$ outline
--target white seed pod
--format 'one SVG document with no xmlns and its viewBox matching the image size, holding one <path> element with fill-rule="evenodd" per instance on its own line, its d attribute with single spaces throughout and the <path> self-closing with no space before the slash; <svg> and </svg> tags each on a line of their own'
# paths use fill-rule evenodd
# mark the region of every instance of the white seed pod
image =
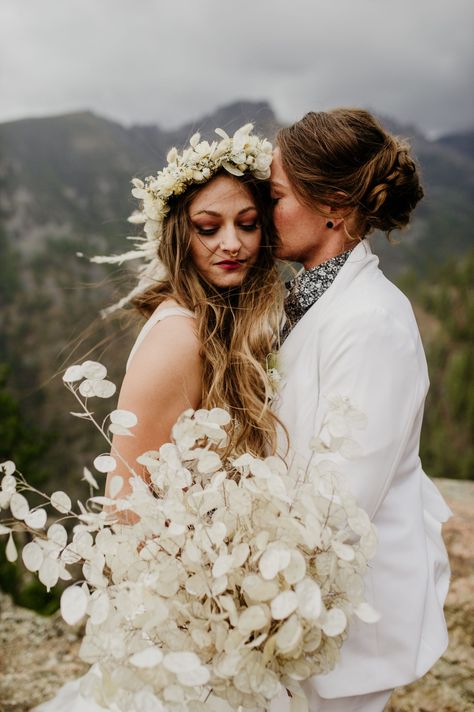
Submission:
<svg viewBox="0 0 474 712">
<path fill-rule="evenodd" d="M 234 568 L 240 568 L 244 564 L 248 557 L 250 553 L 250 548 L 247 542 L 242 542 L 233 548 L 232 553 L 233 558 L 234 556 Z"/>
<path fill-rule="evenodd" d="M 298 608 L 298 600 L 295 592 L 290 590 L 284 591 L 279 594 L 272 600 L 271 607 L 272 617 L 276 620 L 283 620 L 292 614 Z"/>
<path fill-rule="evenodd" d="M 209 594 L 209 587 L 204 577 L 200 572 L 191 576 L 186 580 L 185 585 L 186 591 L 190 594 L 197 597 L 201 597 Z"/>
<path fill-rule="evenodd" d="M 24 546 L 22 552 L 22 559 L 25 566 L 30 572 L 35 572 L 39 570 L 43 562 L 44 556 L 43 552 L 41 548 L 35 541 L 31 541 Z"/>
<path fill-rule="evenodd" d="M 259 460 L 255 458 L 250 464 L 250 471 L 255 478 L 268 480 L 268 479 L 272 478 L 272 472 L 268 465 L 265 461 Z"/>
<path fill-rule="evenodd" d="M 1 463 L 0 464 L 0 472 L 2 472 L 7 476 L 12 476 L 16 470 L 16 466 L 14 462 L 10 460 L 8 460 Z M 3 484 L 3 479 L 2 482 L 2 489 L 4 489 Z"/>
<path fill-rule="evenodd" d="M 40 508 L 35 510 L 30 511 L 26 516 L 24 521 L 27 526 L 33 529 L 43 529 L 46 524 L 47 520 L 47 513 L 45 509 Z"/>
<path fill-rule="evenodd" d="M 10 533 L 7 543 L 5 551 L 7 560 L 12 563 L 16 561 L 18 557 L 18 554 L 12 533 Z"/>
<path fill-rule="evenodd" d="M 266 581 L 256 574 L 250 574 L 244 578 L 242 582 L 242 588 L 247 595 L 253 600 L 261 602 L 269 601 L 277 596 L 279 591 L 278 583 L 272 580 Z"/>
<path fill-rule="evenodd" d="M 95 489 L 99 489 L 99 486 L 96 480 L 90 471 L 87 467 L 83 467 L 83 475 L 82 480 L 86 481 L 91 487 Z"/>
<path fill-rule="evenodd" d="M 70 498 L 65 492 L 61 491 L 55 491 L 50 498 L 50 503 L 55 509 L 61 513 L 68 513 L 71 509 L 72 504 Z"/>
<path fill-rule="evenodd" d="M 347 618 L 343 610 L 336 607 L 334 607 L 327 612 L 325 619 L 322 625 L 322 629 L 325 634 L 330 637 L 334 637 L 340 635 L 345 629 L 347 625 Z"/>
<path fill-rule="evenodd" d="M 109 487 L 109 494 L 111 498 L 115 498 L 123 487 L 124 481 L 123 477 L 118 475 L 114 475 L 111 479 Z"/>
<path fill-rule="evenodd" d="M 306 563 L 302 554 L 297 549 L 292 549 L 290 552 L 290 561 L 287 567 L 283 571 L 283 575 L 286 581 L 291 585 L 295 584 L 302 580 L 306 573 Z"/>
<path fill-rule="evenodd" d="M 81 620 L 86 613 L 88 604 L 88 597 L 82 587 L 75 585 L 73 585 L 64 590 L 61 596 L 60 603 L 61 617 L 70 625 L 75 625 Z"/>
<path fill-rule="evenodd" d="M 105 378 L 107 374 L 107 370 L 106 367 L 98 362 L 87 360 L 81 366 L 82 373 L 84 378 L 88 379 L 101 380 Z"/>
<path fill-rule="evenodd" d="M 214 408 L 209 411 L 208 421 L 217 425 L 222 426 L 229 424 L 231 417 L 228 412 L 221 408 Z"/>
<path fill-rule="evenodd" d="M 209 474 L 218 470 L 221 469 L 222 465 L 221 459 L 217 453 L 208 451 L 199 457 L 197 469 L 200 474 Z"/>
<path fill-rule="evenodd" d="M 284 570 L 289 564 L 291 559 L 290 551 L 285 547 L 270 545 L 268 549 L 263 553 L 259 561 L 259 569 L 261 574 L 264 579 L 269 580 L 273 579 L 277 574 L 280 571 Z"/>
<path fill-rule="evenodd" d="M 227 533 L 227 529 L 226 525 L 222 522 L 216 521 L 206 530 L 209 537 L 211 541 L 215 546 L 219 546 L 223 541 Z"/>
<path fill-rule="evenodd" d="M 241 634 L 246 637 L 254 631 L 258 631 L 267 626 L 270 622 L 270 613 L 267 606 L 259 605 L 252 605 L 244 610 L 240 616 L 238 622 L 238 629 Z"/>
<path fill-rule="evenodd" d="M 108 398 L 114 395 L 116 391 L 116 386 L 113 382 L 106 380 L 93 380 L 88 382 L 92 385 L 93 395 L 102 398 Z"/>
<path fill-rule="evenodd" d="M 127 428 L 119 424 L 111 423 L 108 428 L 109 432 L 115 435 L 126 436 L 133 436 L 133 433 Z"/>
<path fill-rule="evenodd" d="M 345 544 L 334 539 L 331 543 L 332 548 L 335 552 L 337 556 L 341 559 L 345 561 L 354 561 L 355 553 L 353 547 L 347 544 Z"/>
<path fill-rule="evenodd" d="M 116 469 L 117 465 L 115 458 L 109 455 L 99 455 L 94 459 L 93 464 L 98 471 L 102 473 L 106 473 L 111 472 Z"/>
<path fill-rule="evenodd" d="M 211 587 L 211 592 L 213 596 L 217 596 L 222 594 L 226 591 L 228 584 L 228 577 L 225 575 L 223 575 L 213 580 Z"/>
<path fill-rule="evenodd" d="M 48 540 L 54 543 L 58 548 L 63 548 L 67 545 L 67 541 L 68 537 L 67 532 L 64 526 L 58 523 L 53 523 L 48 529 L 47 534 Z"/>
<path fill-rule="evenodd" d="M 366 602 L 361 602 L 354 610 L 355 615 L 357 615 L 359 619 L 366 623 L 377 623 L 380 619 L 380 615 L 370 604 Z"/>
<path fill-rule="evenodd" d="M 73 365 L 68 367 L 65 372 L 62 379 L 64 383 L 71 383 L 76 382 L 80 380 L 84 377 L 83 374 L 83 370 L 81 365 Z"/>
<path fill-rule="evenodd" d="M 297 649 L 301 642 L 303 637 L 303 629 L 296 614 L 292 614 L 284 623 L 279 630 L 276 636 L 276 646 L 281 655 L 289 655 Z"/>
<path fill-rule="evenodd" d="M 206 685 L 210 678 L 210 674 L 207 668 L 201 665 L 190 671 L 185 672 L 177 674 L 177 678 L 180 684 L 184 686 L 191 687 L 197 687 L 201 686 Z"/>
<path fill-rule="evenodd" d="M 224 554 L 219 556 L 214 563 L 212 570 L 212 574 L 214 578 L 218 578 L 228 573 L 234 565 L 234 558 L 232 554 L 228 555 Z"/>
<path fill-rule="evenodd" d="M 79 388 L 79 394 L 85 398 L 91 398 L 95 396 L 94 381 L 87 379 L 80 383 Z"/>
<path fill-rule="evenodd" d="M 322 604 L 321 591 L 319 586 L 313 579 L 306 578 L 295 586 L 295 591 L 298 602 L 298 611 L 301 616 L 308 620 L 317 620 L 321 614 L 322 608 Z"/>
<path fill-rule="evenodd" d="M 38 574 L 39 579 L 42 584 L 46 587 L 48 591 L 56 584 L 59 578 L 59 564 L 57 560 L 52 558 L 48 556 L 44 560 L 40 567 Z"/>
<path fill-rule="evenodd" d="M 14 518 L 20 520 L 24 520 L 30 511 L 28 502 L 26 498 L 21 494 L 17 492 L 14 492 L 11 497 L 10 502 L 10 509 L 12 514 Z"/>
<path fill-rule="evenodd" d="M 110 601 L 109 596 L 106 591 L 100 591 L 97 595 L 94 593 L 90 600 L 88 607 L 89 616 L 94 625 L 100 625 L 106 621 L 110 610 Z"/>
<path fill-rule="evenodd" d="M 128 428 L 133 427 L 137 424 L 138 420 L 137 416 L 132 412 L 127 410 L 121 409 L 116 409 L 110 413 L 110 417 L 111 423 L 125 427 L 123 428 Z"/>
<path fill-rule="evenodd" d="M 152 646 L 134 654 L 129 659 L 130 664 L 139 668 L 150 668 L 155 667 L 163 661 L 163 653 L 161 649 L 155 646 Z"/>
<path fill-rule="evenodd" d="M 9 473 L 4 475 L 2 479 L 1 486 L 2 492 L 9 493 L 11 494 L 15 492 L 17 483 L 15 477 Z"/>
<path fill-rule="evenodd" d="M 171 652 L 165 655 L 163 662 L 163 666 L 169 671 L 176 674 L 181 674 L 188 673 L 201 667 L 201 660 L 195 653 L 184 651 L 182 652 Z"/>
</svg>

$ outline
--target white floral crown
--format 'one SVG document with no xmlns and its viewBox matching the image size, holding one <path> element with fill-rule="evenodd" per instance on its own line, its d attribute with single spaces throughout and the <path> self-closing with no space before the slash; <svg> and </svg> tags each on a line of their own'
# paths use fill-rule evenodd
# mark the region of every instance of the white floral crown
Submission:
<svg viewBox="0 0 474 712">
<path fill-rule="evenodd" d="M 120 264 L 135 259 L 143 259 L 144 263 L 138 269 L 138 284 L 130 293 L 115 304 L 101 312 L 102 316 L 106 316 L 130 302 L 132 298 L 143 292 L 165 276 L 164 268 L 157 256 L 157 248 L 162 236 L 163 221 L 169 210 L 169 198 L 183 194 L 191 184 L 207 182 L 218 170 L 223 169 L 236 176 L 241 176 L 250 171 L 256 178 L 264 180 L 269 178 L 272 159 L 272 144 L 267 140 L 251 134 L 254 125 L 248 123 L 237 130 L 231 138 L 223 129 L 216 129 L 215 133 L 221 137 L 222 141 L 200 141 L 200 133 L 195 133 L 190 140 L 190 147 L 179 154 L 176 148 L 172 148 L 167 155 L 168 164 L 154 176 L 150 176 L 142 180 L 136 178 L 132 180 L 132 195 L 141 201 L 141 210 L 136 211 L 127 219 L 134 224 L 143 224 L 145 237 L 132 236 L 127 238 L 135 243 L 134 248 L 122 254 L 92 257 L 91 261 L 97 263 Z"/>
</svg>

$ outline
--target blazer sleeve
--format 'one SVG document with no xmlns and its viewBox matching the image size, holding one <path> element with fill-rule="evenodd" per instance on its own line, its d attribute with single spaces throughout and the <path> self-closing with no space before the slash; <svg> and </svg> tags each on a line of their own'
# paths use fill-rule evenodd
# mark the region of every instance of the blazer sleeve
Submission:
<svg viewBox="0 0 474 712">
<path fill-rule="evenodd" d="M 402 461 L 410 468 L 418 465 L 419 433 L 424 400 L 428 384 L 425 359 L 420 340 L 416 341 L 409 328 L 384 309 L 375 308 L 334 318 L 325 330 L 319 334 L 319 363 L 321 388 L 315 419 L 315 433 L 318 433 L 327 411 L 327 396 L 339 395 L 347 398 L 367 416 L 367 427 L 352 434 L 359 444 L 358 455 L 353 459 L 347 460 L 337 455 L 338 467 L 344 476 L 349 488 L 372 519 L 385 496 Z"/>
</svg>

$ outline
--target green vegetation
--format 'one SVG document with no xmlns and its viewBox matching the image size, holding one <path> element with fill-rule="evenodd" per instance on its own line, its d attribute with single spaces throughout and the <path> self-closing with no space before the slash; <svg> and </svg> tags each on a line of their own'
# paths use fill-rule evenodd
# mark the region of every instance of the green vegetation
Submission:
<svg viewBox="0 0 474 712">
<path fill-rule="evenodd" d="M 43 463 L 47 460 L 48 451 L 54 438 L 54 434 L 46 433 L 27 421 L 18 404 L 8 388 L 10 368 L 4 364 L 0 364 L 0 462 L 9 459 L 14 459 L 17 469 L 26 475 L 31 485 L 40 489 L 48 479 L 48 473 Z M 55 611 L 59 604 L 59 594 L 55 592 L 47 593 L 44 587 L 35 576 L 27 572 L 20 561 L 13 563 L 6 561 L 3 536 L 0 548 L 0 588 L 10 594 L 17 604 L 37 610 L 41 613 L 47 614 Z M 21 534 L 22 543 L 26 543 L 27 534 Z M 33 502 L 30 496 L 28 501 Z"/>
<path fill-rule="evenodd" d="M 474 249 L 462 259 L 451 260 L 431 270 L 427 278 L 420 280 L 414 272 L 407 273 L 398 283 L 413 302 L 425 346 L 430 374 L 431 386 L 426 405 L 421 447 L 421 456 L 424 467 L 431 476 L 448 477 L 462 479 L 474 479 L 474 289 Z"/>
</svg>

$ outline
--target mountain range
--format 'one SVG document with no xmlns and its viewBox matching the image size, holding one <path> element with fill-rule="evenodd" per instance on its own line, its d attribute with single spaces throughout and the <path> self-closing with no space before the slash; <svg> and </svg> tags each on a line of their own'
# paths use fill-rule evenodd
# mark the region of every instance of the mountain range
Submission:
<svg viewBox="0 0 474 712">
<path fill-rule="evenodd" d="M 24 255 L 42 251 L 48 239 L 58 236 L 74 238 L 83 244 L 84 251 L 95 246 L 122 249 L 121 237 L 127 230 L 124 220 L 135 206 L 130 194 L 130 177 L 152 174 L 162 165 L 167 151 L 173 145 L 184 146 L 194 131 L 199 130 L 208 138 L 216 126 L 232 131 L 247 121 L 253 121 L 259 132 L 272 138 L 280 124 L 271 107 L 265 102 L 239 102 L 222 108 L 211 114 L 174 130 L 165 130 L 156 125 L 139 125 L 127 127 L 89 112 L 37 119 L 30 119 L 0 124 L 0 152 L 1 220 L 8 237 Z M 474 213 L 474 130 L 443 136 L 434 141 L 428 139 L 414 126 L 400 124 L 381 116 L 383 124 L 395 133 L 409 138 L 422 168 L 426 195 L 418 210 L 411 230 L 405 234 L 396 250 L 388 250 L 378 238 L 385 270 L 393 276 L 410 265 L 423 272 L 432 261 L 441 261 L 453 254 L 462 254 L 471 244 Z"/>
<path fill-rule="evenodd" d="M 171 131 L 156 125 L 135 125 L 127 127 L 88 111 L 59 116 L 23 120 L 0 124 L 0 363 L 9 366 L 8 390 L 18 399 L 26 418 L 53 432 L 53 445 L 47 459 L 55 473 L 77 472 L 104 446 L 83 422 L 68 417 L 65 410 L 74 409 L 72 397 L 66 395 L 58 372 L 89 351 L 107 364 L 112 380 L 118 383 L 138 324 L 122 316 L 116 321 L 102 322 L 97 313 L 124 292 L 131 278 L 127 270 L 94 265 L 76 252 L 86 256 L 124 251 L 130 228 L 125 218 L 137 207 L 130 193 L 130 178 L 147 176 L 161 167 L 170 146 L 183 146 L 197 129 L 210 138 L 215 126 L 230 131 L 251 120 L 259 132 L 272 138 L 280 124 L 271 107 L 266 102 L 237 102 Z M 422 169 L 426 197 L 417 210 L 411 229 L 388 244 L 381 235 L 375 235 L 373 244 L 381 259 L 383 269 L 394 279 L 409 271 L 422 280 L 435 265 L 466 254 L 473 244 L 474 204 L 474 130 L 430 140 L 414 126 L 399 124 L 384 116 L 380 119 L 394 133 L 409 138 Z"/>
</svg>

